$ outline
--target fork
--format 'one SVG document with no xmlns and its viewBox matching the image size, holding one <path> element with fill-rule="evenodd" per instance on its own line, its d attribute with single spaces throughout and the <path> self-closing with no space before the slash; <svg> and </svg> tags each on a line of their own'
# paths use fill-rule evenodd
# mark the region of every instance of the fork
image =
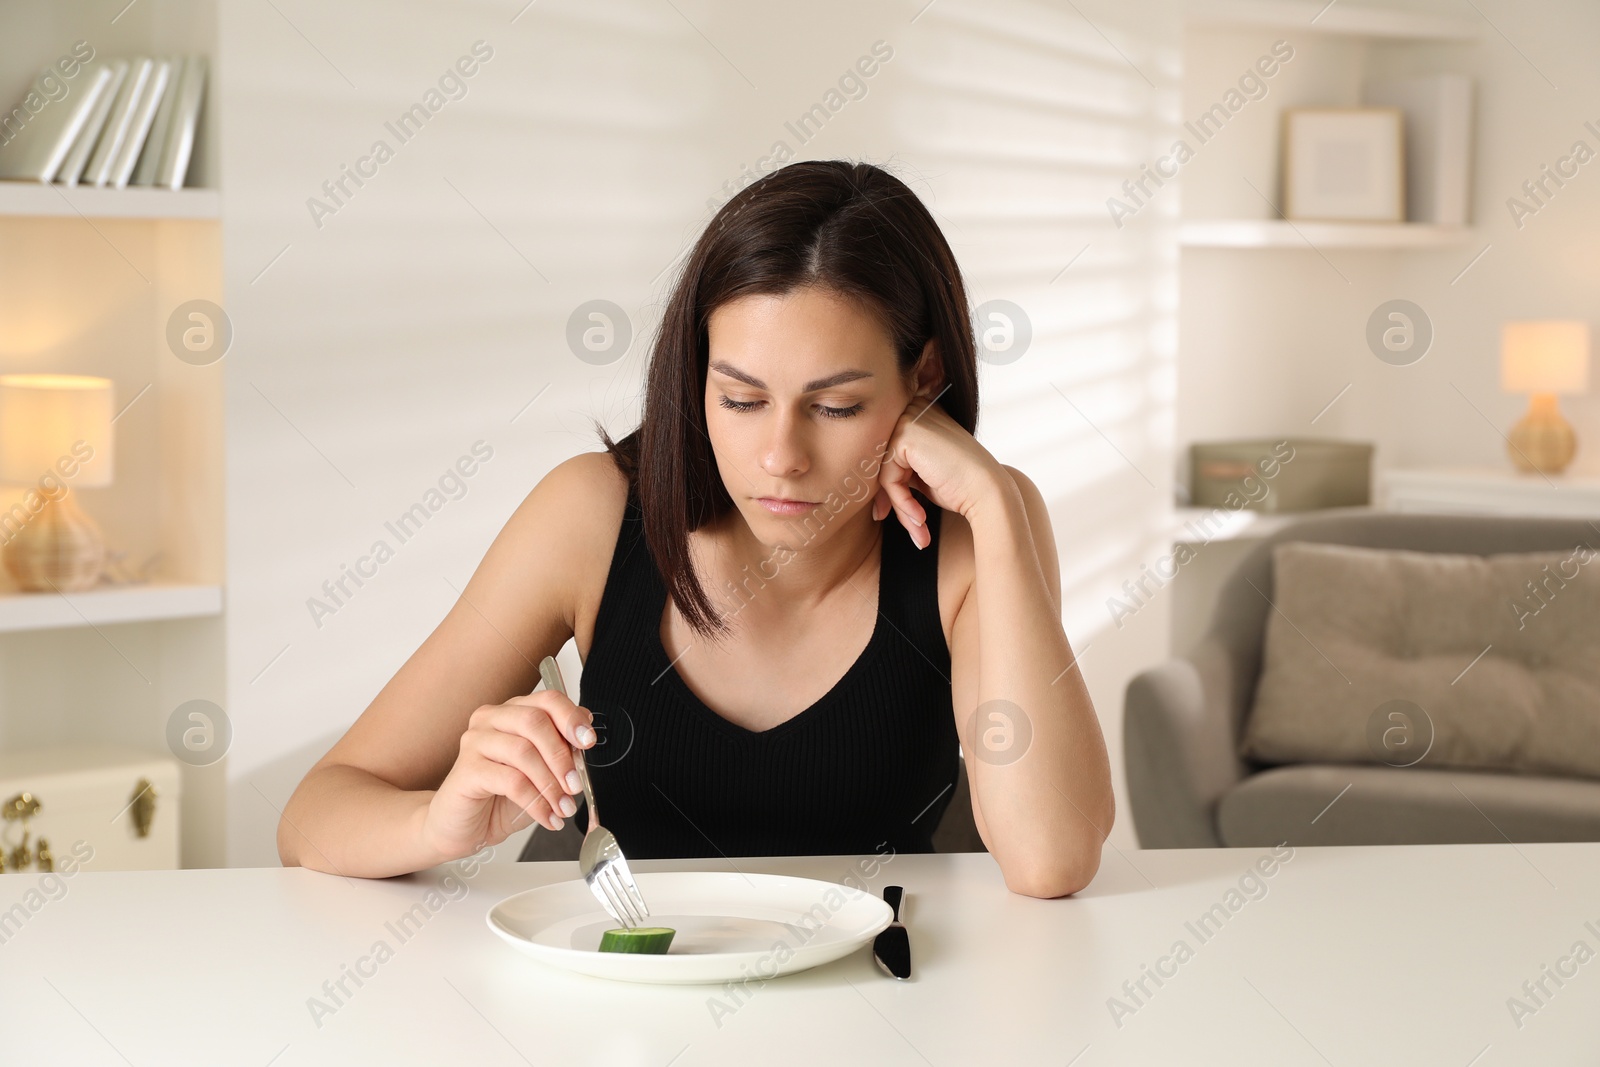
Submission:
<svg viewBox="0 0 1600 1067">
<path fill-rule="evenodd" d="M 639 927 L 650 913 L 627 864 L 625 857 L 612 832 L 600 825 L 593 791 L 581 748 L 573 748 L 574 763 L 580 778 L 588 812 L 588 827 L 580 849 L 579 862 L 580 875 L 610 916 L 627 928 Z M 553 657 L 546 656 L 540 663 L 540 674 L 546 688 L 567 696 L 557 662 Z"/>
</svg>

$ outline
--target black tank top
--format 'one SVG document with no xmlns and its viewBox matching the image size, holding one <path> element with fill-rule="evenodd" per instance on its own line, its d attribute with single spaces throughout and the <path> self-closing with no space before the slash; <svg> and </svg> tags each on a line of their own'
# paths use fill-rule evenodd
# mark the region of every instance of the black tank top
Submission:
<svg viewBox="0 0 1600 1067">
<path fill-rule="evenodd" d="M 658 636 L 668 592 L 646 544 L 637 496 L 630 493 L 581 677 L 579 703 L 593 713 L 599 740 L 585 755 L 602 820 L 630 858 L 851 854 L 933 852 L 931 836 L 951 798 L 958 772 L 958 739 L 953 720 L 949 652 L 940 621 L 936 578 L 941 510 L 913 489 L 927 513 L 931 544 L 920 551 L 892 512 L 882 523 L 880 583 L 876 626 L 864 651 L 831 690 L 804 711 L 767 731 L 751 731 L 716 714 L 695 695 L 674 668 Z M 587 829 L 587 813 L 580 795 L 576 820 Z"/>
</svg>

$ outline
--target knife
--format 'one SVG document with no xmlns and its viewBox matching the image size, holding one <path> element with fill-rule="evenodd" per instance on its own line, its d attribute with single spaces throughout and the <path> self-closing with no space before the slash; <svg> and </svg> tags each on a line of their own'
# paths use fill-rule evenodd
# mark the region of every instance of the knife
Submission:
<svg viewBox="0 0 1600 1067">
<path fill-rule="evenodd" d="M 883 895 L 885 900 L 892 908 L 894 917 L 892 923 L 875 937 L 873 944 L 873 954 L 875 962 L 889 976 L 902 980 L 909 979 L 911 972 L 910 950 L 907 930 L 898 918 L 903 895 L 903 887 L 897 885 L 885 886 Z"/>
</svg>

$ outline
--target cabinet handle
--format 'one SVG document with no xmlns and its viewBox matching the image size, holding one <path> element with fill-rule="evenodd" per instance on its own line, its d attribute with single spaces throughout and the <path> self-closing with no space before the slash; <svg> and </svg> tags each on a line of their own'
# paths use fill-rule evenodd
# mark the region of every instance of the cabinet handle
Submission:
<svg viewBox="0 0 1600 1067">
<path fill-rule="evenodd" d="M 148 837 L 155 812 L 157 793 L 152 784 L 147 778 L 141 777 L 135 785 L 133 795 L 129 803 L 134 825 L 138 838 Z"/>
<path fill-rule="evenodd" d="M 41 809 L 41 803 L 29 792 L 23 792 L 14 796 L 0 805 L 0 816 L 9 822 L 20 819 L 24 820 L 36 814 Z"/>
<path fill-rule="evenodd" d="M 7 862 L 16 871 L 23 871 L 33 863 L 35 854 L 30 846 L 30 834 L 27 820 L 41 809 L 41 802 L 30 793 L 25 791 L 14 796 L 0 805 L 0 817 L 8 822 L 21 821 L 22 837 L 21 843 L 13 848 L 9 853 L 0 857 L 0 870 L 4 870 Z"/>
</svg>

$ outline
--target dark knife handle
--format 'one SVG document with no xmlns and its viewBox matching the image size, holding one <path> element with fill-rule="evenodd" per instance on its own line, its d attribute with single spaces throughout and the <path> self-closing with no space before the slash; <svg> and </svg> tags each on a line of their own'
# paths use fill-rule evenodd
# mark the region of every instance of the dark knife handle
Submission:
<svg viewBox="0 0 1600 1067">
<path fill-rule="evenodd" d="M 883 895 L 886 902 L 892 907 L 895 922 L 900 921 L 899 911 L 902 903 L 903 895 L 903 887 L 896 885 L 891 885 L 884 888 Z"/>
</svg>

